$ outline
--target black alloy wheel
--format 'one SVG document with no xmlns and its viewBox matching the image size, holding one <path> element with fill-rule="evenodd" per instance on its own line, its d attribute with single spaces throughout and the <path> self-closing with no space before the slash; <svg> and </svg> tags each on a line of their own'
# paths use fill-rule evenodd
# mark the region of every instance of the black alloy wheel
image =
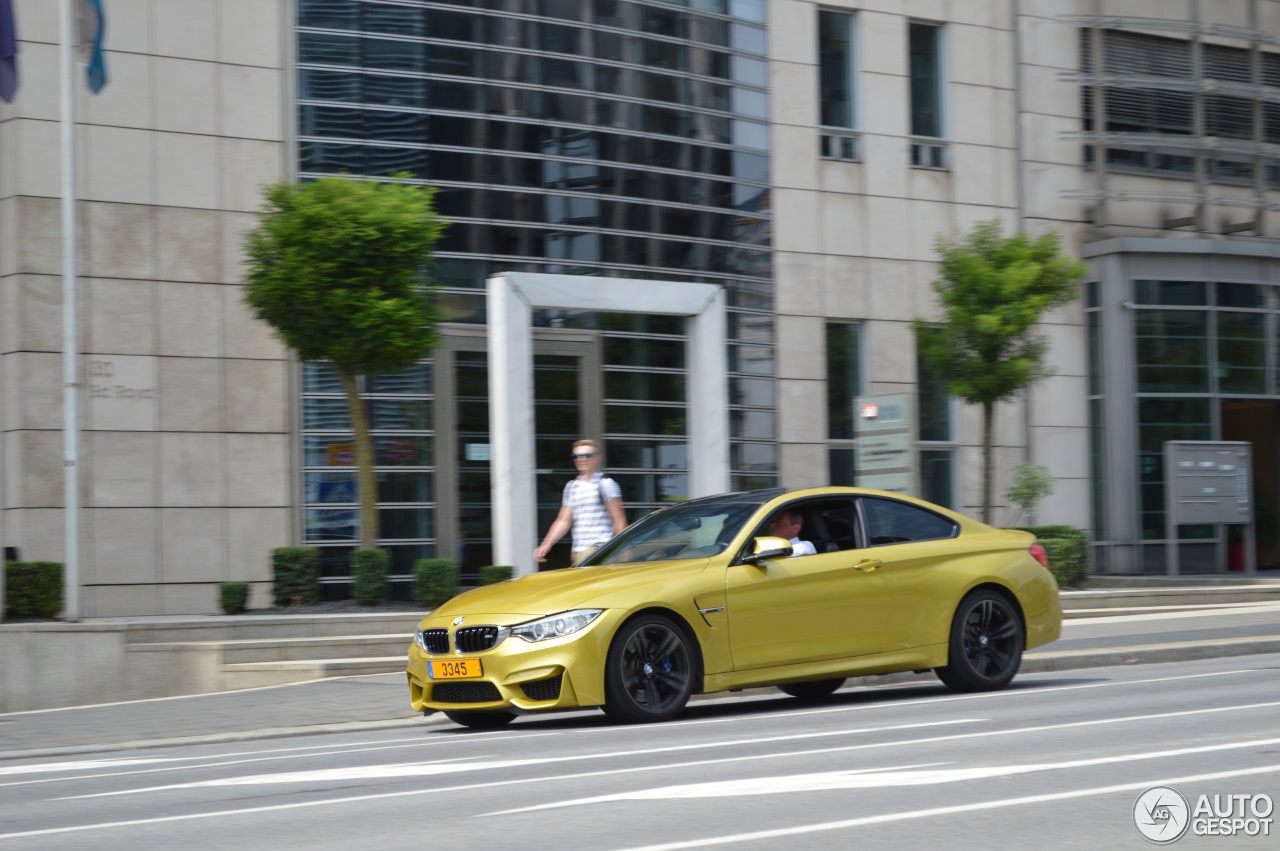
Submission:
<svg viewBox="0 0 1280 851">
<path fill-rule="evenodd" d="M 514 713 L 503 711 L 444 711 L 445 716 L 455 723 L 474 729 L 494 729 L 502 727 L 510 723 L 515 717 Z"/>
<path fill-rule="evenodd" d="M 829 696 L 839 689 L 846 682 L 845 678 L 789 683 L 776 686 L 779 690 L 788 695 L 804 702 L 818 701 Z"/>
<path fill-rule="evenodd" d="M 624 625 L 615 637 L 608 655 L 606 675 L 606 703 L 603 710 L 615 720 L 631 723 L 663 721 L 676 717 L 683 709 L 693 692 L 696 667 L 692 642 L 681 628 L 664 616 L 652 614 L 641 616 Z"/>
<path fill-rule="evenodd" d="M 1011 602 L 1004 595 L 989 589 L 980 589 L 965 597 L 956 611 L 952 624 L 947 666 L 935 669 L 935 673 L 951 689 L 963 692 L 991 691 L 1003 688 L 1011 681 L 1019 669 L 1025 642 L 1021 618 Z"/>
</svg>

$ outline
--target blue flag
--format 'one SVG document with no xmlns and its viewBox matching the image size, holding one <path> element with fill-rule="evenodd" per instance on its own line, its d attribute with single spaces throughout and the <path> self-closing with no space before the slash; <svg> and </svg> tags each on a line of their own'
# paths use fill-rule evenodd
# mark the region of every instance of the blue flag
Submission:
<svg viewBox="0 0 1280 851">
<path fill-rule="evenodd" d="M 103 44 L 105 28 L 105 16 L 103 8 L 103 0 L 81 0 L 81 41 L 87 50 L 88 56 L 86 64 L 86 78 L 89 89 L 95 94 L 99 93 L 107 82 L 107 71 Z"/>
<path fill-rule="evenodd" d="M 11 0 L 0 0 L 0 98 L 6 102 L 12 102 L 18 85 L 16 28 Z"/>
</svg>

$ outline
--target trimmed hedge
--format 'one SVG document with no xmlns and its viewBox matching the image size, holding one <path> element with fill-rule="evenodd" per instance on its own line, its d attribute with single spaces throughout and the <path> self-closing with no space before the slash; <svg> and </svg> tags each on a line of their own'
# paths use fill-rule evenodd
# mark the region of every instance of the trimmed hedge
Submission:
<svg viewBox="0 0 1280 851">
<path fill-rule="evenodd" d="M 417 559 L 414 566 L 415 580 L 413 592 L 413 601 L 428 606 L 438 606 L 457 594 L 458 577 L 456 564 L 453 560 L 445 558 Z"/>
<path fill-rule="evenodd" d="M 220 584 L 220 603 L 223 613 L 229 615 L 241 614 L 245 611 L 249 592 L 249 584 L 245 582 L 225 582 Z"/>
<path fill-rule="evenodd" d="M 280 547 L 272 550 L 273 584 L 273 603 L 276 609 L 292 605 L 314 604 L 320 601 L 321 593 L 319 580 L 321 567 L 321 550 L 316 547 Z"/>
<path fill-rule="evenodd" d="M 63 608 L 63 564 L 53 562 L 6 562 L 5 567 L 5 611 L 7 617 L 27 617 L 53 619 Z"/>
<path fill-rule="evenodd" d="M 352 589 L 352 598 L 358 603 L 364 605 L 374 605 L 389 596 L 390 590 L 389 572 L 390 562 L 390 554 L 387 550 L 377 549 L 358 549 L 351 552 L 350 560 L 353 578 Z"/>
<path fill-rule="evenodd" d="M 480 585 L 487 585 L 494 584 L 511 579 L 514 571 L 513 566 L 507 565 L 488 565 L 479 568 Z"/>
<path fill-rule="evenodd" d="M 1075 527 L 1064 525 L 1046 525 L 1029 527 L 1015 527 L 1022 531 L 1031 532 L 1044 547 L 1049 561 L 1050 569 L 1061 586 L 1069 586 L 1077 583 L 1085 577 L 1087 569 L 1087 537 L 1084 531 Z"/>
</svg>

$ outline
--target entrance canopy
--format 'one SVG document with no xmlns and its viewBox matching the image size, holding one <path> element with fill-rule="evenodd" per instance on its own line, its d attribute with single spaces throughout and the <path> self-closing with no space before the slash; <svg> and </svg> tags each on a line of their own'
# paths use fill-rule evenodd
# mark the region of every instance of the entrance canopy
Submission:
<svg viewBox="0 0 1280 851">
<path fill-rule="evenodd" d="M 517 576 L 537 571 L 532 554 L 538 543 L 536 484 L 532 311 L 536 309 L 567 309 L 685 316 L 687 333 L 689 485 L 692 498 L 729 490 L 729 462 L 725 290 L 713 284 L 507 272 L 487 279 L 488 312 L 493 552 L 495 563 L 512 565 Z"/>
</svg>

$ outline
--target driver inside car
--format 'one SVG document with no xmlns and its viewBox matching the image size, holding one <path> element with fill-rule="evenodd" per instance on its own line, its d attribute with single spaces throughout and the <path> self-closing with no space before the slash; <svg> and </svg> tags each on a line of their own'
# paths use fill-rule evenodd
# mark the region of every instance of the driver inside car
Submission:
<svg viewBox="0 0 1280 851">
<path fill-rule="evenodd" d="M 792 552 L 791 557 L 816 554 L 816 549 L 810 541 L 798 539 L 798 535 L 803 524 L 799 514 L 788 509 L 783 509 L 771 518 L 769 526 L 769 535 L 787 539 L 792 544 Z"/>
</svg>

